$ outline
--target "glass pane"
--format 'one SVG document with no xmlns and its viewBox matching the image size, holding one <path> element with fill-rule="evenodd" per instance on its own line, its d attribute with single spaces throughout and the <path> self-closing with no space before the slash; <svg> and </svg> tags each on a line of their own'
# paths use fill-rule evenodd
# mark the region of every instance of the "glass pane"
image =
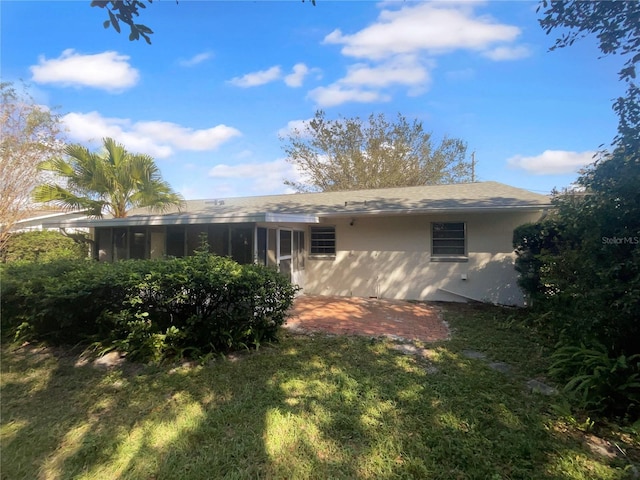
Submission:
<svg viewBox="0 0 640 480">
<path fill-rule="evenodd" d="M 166 252 L 168 256 L 179 257 L 183 257 L 185 253 L 185 233 L 186 231 L 184 226 L 167 226 L 166 243 Z"/>
<path fill-rule="evenodd" d="M 292 238 L 291 240 L 292 232 L 289 230 L 280 230 L 280 256 L 287 256 L 291 255 L 292 251 Z"/>
<path fill-rule="evenodd" d="M 203 240 L 208 244 L 208 234 L 206 225 L 196 225 L 187 227 L 187 255 L 193 255 L 196 250 L 202 246 Z"/>
<path fill-rule="evenodd" d="M 289 259 L 284 259 L 280 261 L 279 269 L 280 273 L 286 277 L 290 282 L 292 278 L 291 273 L 291 260 Z"/>
<path fill-rule="evenodd" d="M 112 261 L 112 235 L 111 237 L 112 230 L 109 228 L 105 228 L 103 229 L 96 229 L 97 244 L 96 248 L 98 260 L 103 261 Z"/>
<path fill-rule="evenodd" d="M 267 228 L 257 228 L 257 263 L 261 265 L 267 265 Z"/>
<path fill-rule="evenodd" d="M 237 262 L 241 264 L 249 264 L 253 262 L 252 246 L 253 244 L 253 227 L 233 227 L 231 230 L 231 257 Z"/>
<path fill-rule="evenodd" d="M 147 242 L 148 236 L 145 228 L 132 228 L 130 232 L 131 233 L 130 246 L 130 259 L 143 259 L 147 258 Z"/>
<path fill-rule="evenodd" d="M 114 254 L 113 259 L 114 261 L 127 259 L 127 228 L 113 228 L 113 236 Z"/>
<path fill-rule="evenodd" d="M 229 255 L 229 227 L 225 225 L 210 225 L 208 231 L 208 237 L 209 249 L 211 253 L 221 256 L 225 256 Z"/>
<path fill-rule="evenodd" d="M 451 247 L 447 246 L 443 247 L 436 247 L 434 246 L 433 254 L 436 255 L 464 255 L 464 247 Z"/>
<path fill-rule="evenodd" d="M 294 269 L 297 271 L 304 270 L 305 266 L 304 243 L 304 232 L 300 231 L 293 231 L 293 249 Z"/>
<path fill-rule="evenodd" d="M 275 266 L 277 264 L 276 257 L 276 247 L 277 229 L 268 229 L 268 252 L 267 265 L 271 266 Z"/>
<path fill-rule="evenodd" d="M 434 248 L 439 247 L 453 246 L 461 248 L 465 249 L 464 248 L 464 240 L 450 239 L 444 239 L 442 240 L 434 240 L 433 244 Z"/>
<path fill-rule="evenodd" d="M 312 254 L 335 254 L 335 227 L 311 227 L 311 243 L 310 250 Z"/>
</svg>

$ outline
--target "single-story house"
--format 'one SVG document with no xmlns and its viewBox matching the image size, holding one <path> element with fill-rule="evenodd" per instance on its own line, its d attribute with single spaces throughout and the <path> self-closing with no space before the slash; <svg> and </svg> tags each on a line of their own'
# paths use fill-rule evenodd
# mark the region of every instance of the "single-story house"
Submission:
<svg viewBox="0 0 640 480">
<path fill-rule="evenodd" d="M 82 212 L 70 212 L 55 208 L 42 208 L 29 211 L 27 216 L 13 224 L 10 231 L 15 232 L 40 231 L 50 229 L 57 230 L 60 223 L 67 223 L 68 221 L 87 218 L 86 214 Z"/>
<path fill-rule="evenodd" d="M 523 304 L 524 299 L 517 285 L 512 242 L 513 231 L 518 225 L 539 220 L 551 206 L 549 197 L 495 182 L 474 183 L 333 192 L 290 194 L 189 201 L 179 210 L 156 215 L 134 209 L 127 218 L 79 219 L 55 223 L 60 228 L 90 227 L 95 244 L 94 257 L 101 261 L 190 255 L 199 247 L 204 235 L 213 253 L 230 256 L 241 263 L 255 262 L 275 267 L 301 287 L 306 294 L 446 301 L 463 301 L 474 300 L 513 305 Z"/>
</svg>

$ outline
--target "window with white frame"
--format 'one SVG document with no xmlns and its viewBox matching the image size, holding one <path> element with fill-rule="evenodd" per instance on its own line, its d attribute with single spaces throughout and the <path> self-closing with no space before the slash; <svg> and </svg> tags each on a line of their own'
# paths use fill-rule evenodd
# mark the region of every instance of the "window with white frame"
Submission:
<svg viewBox="0 0 640 480">
<path fill-rule="evenodd" d="M 336 241 L 335 226 L 315 226 L 310 228 L 310 254 L 318 256 L 332 256 L 336 254 Z"/>
<path fill-rule="evenodd" d="M 431 234 L 432 244 L 431 255 L 435 257 L 466 257 L 466 226 L 464 222 L 435 222 L 431 224 Z"/>
</svg>

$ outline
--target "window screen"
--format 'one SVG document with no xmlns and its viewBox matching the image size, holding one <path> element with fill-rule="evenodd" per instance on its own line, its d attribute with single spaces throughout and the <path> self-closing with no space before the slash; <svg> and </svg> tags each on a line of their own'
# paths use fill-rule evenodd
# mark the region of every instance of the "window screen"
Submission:
<svg viewBox="0 0 640 480">
<path fill-rule="evenodd" d="M 336 242 L 335 227 L 331 226 L 325 227 L 311 227 L 310 231 L 311 235 L 310 244 L 310 251 L 311 255 L 335 255 L 336 251 Z"/>
<path fill-rule="evenodd" d="M 438 222 L 432 224 L 432 255 L 437 256 L 464 256 L 466 253 L 465 241 L 466 233 L 465 222 Z"/>
</svg>

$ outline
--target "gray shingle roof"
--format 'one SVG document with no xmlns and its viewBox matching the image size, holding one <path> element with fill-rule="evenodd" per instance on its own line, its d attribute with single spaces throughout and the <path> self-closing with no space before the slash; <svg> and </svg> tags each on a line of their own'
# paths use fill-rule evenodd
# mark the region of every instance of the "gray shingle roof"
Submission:
<svg viewBox="0 0 640 480">
<path fill-rule="evenodd" d="M 466 211 L 492 211 L 510 209 L 541 209 L 550 205 L 550 197 L 496 182 L 489 181 L 463 184 L 438 185 L 334 192 L 288 194 L 264 196 L 223 198 L 207 200 L 189 200 L 180 212 L 173 210 L 162 215 L 150 214 L 145 208 L 130 212 L 127 223 L 149 223 L 149 215 L 155 219 L 152 223 L 182 223 L 179 219 L 200 220 L 193 223 L 200 223 L 206 219 L 244 219 L 248 221 L 269 221 L 269 217 L 291 216 L 291 221 L 312 222 L 319 217 L 329 217 L 347 215 L 392 214 Z M 107 224 L 107 219 L 90 222 L 94 225 Z"/>
</svg>

